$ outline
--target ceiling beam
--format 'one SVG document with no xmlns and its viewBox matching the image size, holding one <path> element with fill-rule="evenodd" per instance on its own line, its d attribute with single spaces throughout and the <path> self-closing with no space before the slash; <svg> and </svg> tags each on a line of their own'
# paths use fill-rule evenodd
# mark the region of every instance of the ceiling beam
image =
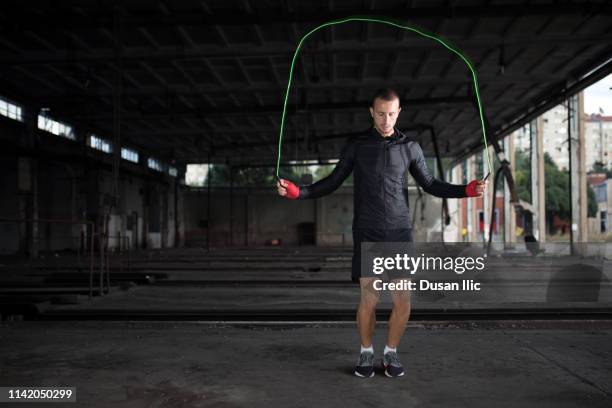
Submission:
<svg viewBox="0 0 612 408">
<path fill-rule="evenodd" d="M 207 107 L 192 109 L 172 109 L 137 111 L 128 111 L 121 115 L 123 119 L 157 120 L 162 119 L 184 117 L 204 118 L 213 116 L 220 117 L 281 114 L 283 105 L 266 105 L 264 106 L 249 106 Z M 367 109 L 371 101 L 365 101 L 310 104 L 306 105 L 298 104 L 287 104 L 287 113 L 292 114 L 309 111 L 318 112 L 326 111 L 333 112 Z M 402 107 L 428 107 L 439 109 L 446 107 L 454 108 L 459 105 L 472 103 L 471 97 L 460 97 L 416 98 L 402 100 Z M 61 110 L 72 112 L 72 117 L 90 120 L 105 120 L 109 118 L 109 113 L 104 112 L 91 114 L 91 109 L 84 111 L 78 109 L 80 104 L 56 104 Z M 52 111 L 54 106 L 51 106 Z"/>
<path fill-rule="evenodd" d="M 237 95 L 259 93 L 270 95 L 277 94 L 280 101 L 287 85 L 279 82 L 269 83 L 254 83 L 248 87 L 229 84 L 225 86 L 219 85 L 198 85 L 191 74 L 188 80 L 184 85 L 166 85 L 126 86 L 122 92 L 125 97 L 132 98 L 144 98 L 148 100 L 153 98 L 182 97 L 195 97 L 199 99 L 204 96 L 225 95 L 232 93 Z M 366 92 L 372 92 L 380 87 L 383 82 L 387 86 L 400 90 L 410 86 L 467 86 L 472 82 L 466 73 L 465 78 L 458 75 L 449 76 L 442 81 L 438 78 L 422 78 L 407 80 L 393 80 L 367 79 L 362 82 L 354 80 L 338 80 L 334 82 L 322 80 L 317 83 L 306 84 L 297 82 L 292 83 L 292 90 L 305 91 L 319 91 L 359 89 Z M 94 98 L 113 98 L 112 88 L 106 82 L 103 87 L 95 87 L 89 85 L 87 95 L 78 87 L 73 90 L 49 86 L 50 91 L 41 86 L 30 92 L 42 103 L 47 104 L 64 101 L 69 101 L 90 96 Z M 545 83 L 562 81 L 566 78 L 559 73 L 563 70 L 557 69 L 556 74 L 544 75 L 529 75 L 521 73 L 514 74 L 506 73 L 502 76 L 495 74 L 481 73 L 478 77 L 480 85 L 499 82 L 530 86 L 534 83 Z M 183 76 L 188 75 L 178 62 L 171 66 L 180 72 Z M 16 69 L 23 73 L 29 71 L 21 67 Z M 95 75 L 93 77 L 103 83 L 102 77 Z"/>
<path fill-rule="evenodd" d="M 345 18 L 347 14 L 341 11 L 329 11 L 327 7 L 319 9 L 312 7 L 309 11 L 302 10 L 290 12 L 284 8 L 268 9 L 263 12 L 246 12 L 239 10 L 210 13 L 204 13 L 200 10 L 177 12 L 169 14 L 152 11 L 148 9 L 129 9 L 129 15 L 122 16 L 122 24 L 127 27 L 143 27 L 148 28 L 186 26 L 198 27 L 216 25 L 238 26 L 243 25 L 258 25 L 288 23 L 316 23 Z M 441 7 L 374 8 L 353 9 L 350 15 L 392 16 L 395 21 L 410 20 L 421 20 L 435 18 L 468 18 L 481 17 L 502 19 L 519 14 L 523 16 L 570 16 L 596 14 L 612 15 L 612 5 L 606 2 L 590 2 L 572 3 L 563 2 L 554 4 L 532 4 L 527 7 L 512 5 L 461 6 Z M 88 16 L 67 8 L 51 8 L 40 14 L 32 13 L 29 7 L 4 9 L 4 17 L 0 20 L 3 33 L 43 28 L 52 31 L 69 27 L 73 30 L 89 30 L 101 27 L 108 28 L 113 26 L 113 12 L 95 12 Z M 28 19 L 17 18 L 27 12 Z"/>
<path fill-rule="evenodd" d="M 207 46 L 199 45 L 193 47 L 161 46 L 157 49 L 152 47 L 125 47 L 125 53 L 122 59 L 125 64 L 140 62 L 144 60 L 166 62 L 171 60 L 182 61 L 198 61 L 209 62 L 214 59 L 237 58 L 276 57 L 291 58 L 295 49 L 295 43 L 281 44 L 273 43 L 261 46 L 241 45 L 222 46 L 218 45 Z M 612 43 L 612 33 L 604 33 L 595 35 L 544 34 L 536 37 L 529 35 L 506 36 L 498 35 L 489 35 L 467 39 L 460 35 L 445 35 L 446 39 L 469 53 L 493 48 L 498 49 L 503 44 L 506 48 L 515 46 L 560 45 L 567 47 L 603 43 Z M 5 66 L 25 65 L 86 63 L 90 65 L 116 60 L 115 50 L 111 47 L 104 48 L 78 49 L 71 47 L 70 49 L 60 48 L 42 51 L 22 49 L 20 53 L 1 51 L 0 56 L 0 65 Z M 332 54 L 353 52 L 366 53 L 404 51 L 411 53 L 416 49 L 431 49 L 434 44 L 416 36 L 409 36 L 401 42 L 378 40 L 372 40 L 364 45 L 358 39 L 349 41 L 337 41 L 333 43 L 321 43 L 314 47 L 305 47 L 301 50 L 300 55 L 326 56 Z M 0 37 L 7 41 L 13 40 L 10 36 L 2 36 L 0 31 Z M 45 36 L 38 31 L 34 31 L 39 35 Z"/>
</svg>

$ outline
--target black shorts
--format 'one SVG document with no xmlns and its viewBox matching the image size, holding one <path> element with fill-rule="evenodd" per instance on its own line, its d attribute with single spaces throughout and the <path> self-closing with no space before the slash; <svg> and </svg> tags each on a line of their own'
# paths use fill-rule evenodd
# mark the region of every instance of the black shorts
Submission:
<svg viewBox="0 0 612 408">
<path fill-rule="evenodd" d="M 353 228 L 353 238 L 354 248 L 352 262 L 352 272 L 351 277 L 353 282 L 359 282 L 359 278 L 361 277 L 361 242 L 413 242 L 411 228 L 397 229 L 391 229 L 387 230 L 381 229 L 365 229 Z"/>
</svg>

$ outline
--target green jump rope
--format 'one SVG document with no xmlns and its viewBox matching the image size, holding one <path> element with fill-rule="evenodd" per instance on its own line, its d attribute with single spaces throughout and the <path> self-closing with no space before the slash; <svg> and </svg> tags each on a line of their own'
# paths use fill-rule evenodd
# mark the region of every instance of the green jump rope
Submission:
<svg viewBox="0 0 612 408">
<path fill-rule="evenodd" d="M 490 155 L 488 148 L 487 138 L 484 115 L 479 90 L 477 75 L 474 67 L 465 55 L 457 48 L 435 35 L 413 27 L 404 25 L 388 20 L 380 18 L 364 17 L 348 17 L 343 19 L 330 21 L 320 25 L 305 34 L 300 40 L 293 55 L 289 73 L 289 77 L 284 100 L 279 133 L 277 162 L 276 167 L 276 177 L 280 182 L 279 172 L 280 168 L 281 154 L 288 100 L 293 77 L 294 68 L 300 51 L 306 39 L 316 32 L 326 27 L 343 24 L 351 22 L 367 22 L 384 24 L 412 32 L 424 37 L 434 40 L 450 51 L 458 56 L 467 66 L 471 72 L 474 91 L 476 98 L 482 131 L 484 147 L 487 153 L 487 158 L 488 172 L 485 180 L 490 174 L 492 170 Z"/>
</svg>

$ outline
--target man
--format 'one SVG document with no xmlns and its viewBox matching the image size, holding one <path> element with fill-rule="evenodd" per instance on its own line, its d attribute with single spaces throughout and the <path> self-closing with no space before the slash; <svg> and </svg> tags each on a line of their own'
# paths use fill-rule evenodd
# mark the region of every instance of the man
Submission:
<svg viewBox="0 0 612 408">
<path fill-rule="evenodd" d="M 331 193 L 336 190 L 349 175 L 354 171 L 354 213 L 353 228 L 354 252 L 352 266 L 352 279 L 360 283 L 361 297 L 357 312 L 357 322 L 361 343 L 361 354 L 354 373 L 360 377 L 372 377 L 374 373 L 374 352 L 371 341 L 375 326 L 375 310 L 379 297 L 379 292 L 373 288 L 375 277 L 361 276 L 361 242 L 412 242 L 411 226 L 405 173 L 407 169 L 423 189 L 434 196 L 448 198 L 481 197 L 487 182 L 474 180 L 467 185 L 457 185 L 446 183 L 431 176 L 426 166 L 422 150 L 418 143 L 394 127 L 401 110 L 399 98 L 395 91 L 387 88 L 376 91 L 369 110 L 373 120 L 373 127 L 363 134 L 347 141 L 341 152 L 339 161 L 329 176 L 311 185 L 297 186 L 288 180 L 280 179 L 277 185 L 279 195 L 292 199 L 302 199 L 317 198 Z M 410 315 L 410 290 L 391 291 L 391 295 L 393 305 L 388 325 L 388 339 L 383 355 L 383 365 L 387 376 L 396 378 L 405 374 L 397 353 L 397 349 Z"/>
</svg>

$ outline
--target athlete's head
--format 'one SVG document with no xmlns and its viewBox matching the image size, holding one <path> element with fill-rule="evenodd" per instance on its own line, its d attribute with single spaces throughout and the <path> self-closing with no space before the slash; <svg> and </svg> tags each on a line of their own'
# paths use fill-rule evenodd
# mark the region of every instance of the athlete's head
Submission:
<svg viewBox="0 0 612 408">
<path fill-rule="evenodd" d="M 387 88 L 383 88 L 376 92 L 372 100 L 370 108 L 370 112 L 373 119 L 375 128 L 384 136 L 391 136 L 393 133 L 393 129 L 401 110 L 399 96 L 393 89 Z"/>
</svg>

